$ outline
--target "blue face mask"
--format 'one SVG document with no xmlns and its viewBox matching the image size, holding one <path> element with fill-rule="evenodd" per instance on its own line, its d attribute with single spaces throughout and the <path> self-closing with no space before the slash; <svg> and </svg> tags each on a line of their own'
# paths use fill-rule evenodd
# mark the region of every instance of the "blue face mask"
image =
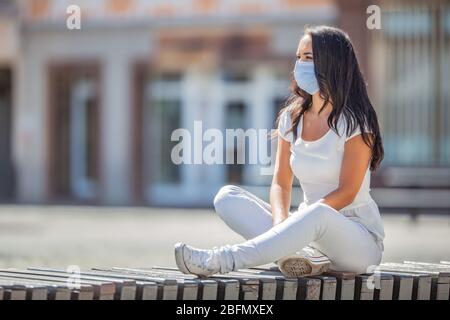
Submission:
<svg viewBox="0 0 450 320">
<path fill-rule="evenodd" d="M 294 77 L 299 87 L 308 93 L 312 95 L 319 91 L 319 85 L 315 75 L 314 68 L 314 63 L 309 61 L 303 61 L 297 60 L 295 65 L 294 72 Z"/>
</svg>

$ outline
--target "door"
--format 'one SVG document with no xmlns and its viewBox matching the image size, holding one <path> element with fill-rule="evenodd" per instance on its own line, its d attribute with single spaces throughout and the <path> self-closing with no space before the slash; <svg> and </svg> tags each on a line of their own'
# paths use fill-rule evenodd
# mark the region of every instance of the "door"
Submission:
<svg viewBox="0 0 450 320">
<path fill-rule="evenodd" d="M 53 66 L 50 70 L 50 84 L 49 141 L 50 160 L 49 165 L 49 190 L 50 196 L 53 200 L 72 201 L 92 201 L 97 199 L 99 194 L 99 106 L 99 95 L 98 91 L 100 86 L 99 69 L 96 64 L 66 64 Z"/>
<path fill-rule="evenodd" d="M 12 101 L 12 73 L 10 68 L 0 69 L 0 201 L 8 201 L 12 199 L 14 195 L 14 173 L 11 155 L 11 147 Z"/>
</svg>

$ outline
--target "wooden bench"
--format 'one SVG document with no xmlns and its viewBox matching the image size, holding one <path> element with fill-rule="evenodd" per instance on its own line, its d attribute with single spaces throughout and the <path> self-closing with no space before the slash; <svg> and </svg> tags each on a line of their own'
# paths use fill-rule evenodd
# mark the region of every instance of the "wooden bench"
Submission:
<svg viewBox="0 0 450 320">
<path fill-rule="evenodd" d="M 450 169 L 445 167 L 396 167 L 390 166 L 380 170 L 374 178 L 374 183 L 377 179 L 382 186 L 372 188 L 371 194 L 378 205 L 384 212 L 406 212 L 411 214 L 412 218 L 416 218 L 421 214 L 426 214 L 433 212 L 450 213 Z"/>
<path fill-rule="evenodd" d="M 275 265 L 246 269 L 223 275 L 217 275 L 207 278 L 201 278 L 191 275 L 186 275 L 174 268 L 163 267 L 141 268 L 94 268 L 82 271 L 76 275 L 61 269 L 50 268 L 0 269 L 0 299 L 11 300 L 450 300 L 450 262 L 432 263 L 406 261 L 402 263 L 382 263 L 373 274 L 355 274 L 343 272 L 329 272 L 319 276 L 295 278 L 285 278 Z M 78 281 L 78 286 L 74 287 L 74 275 Z"/>
</svg>

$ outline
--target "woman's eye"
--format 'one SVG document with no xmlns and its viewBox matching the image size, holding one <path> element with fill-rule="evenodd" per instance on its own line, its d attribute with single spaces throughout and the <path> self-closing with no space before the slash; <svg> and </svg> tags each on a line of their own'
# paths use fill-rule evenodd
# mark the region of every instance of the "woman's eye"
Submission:
<svg viewBox="0 0 450 320">
<path fill-rule="evenodd" d="M 314 58 L 310 56 L 300 57 L 302 56 L 298 56 L 297 55 L 296 60 L 305 61 L 312 61 L 313 59 Z"/>
</svg>

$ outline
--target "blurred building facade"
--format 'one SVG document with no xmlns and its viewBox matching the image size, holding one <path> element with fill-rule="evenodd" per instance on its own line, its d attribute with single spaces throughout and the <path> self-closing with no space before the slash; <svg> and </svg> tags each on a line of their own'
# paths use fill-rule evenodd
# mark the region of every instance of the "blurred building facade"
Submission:
<svg viewBox="0 0 450 320">
<path fill-rule="evenodd" d="M 366 25 L 368 1 L 345 0 L 146 0 L 27 0 L 23 1 L 0 1 L 0 67 L 1 178 L 0 197 L 21 202 L 66 202 L 112 204 L 139 204 L 188 206 L 209 205 L 218 188 L 227 183 L 262 186 L 270 184 L 271 176 L 261 176 L 258 165 L 175 165 L 171 160 L 171 150 L 176 143 L 169 139 L 175 128 L 185 128 L 194 133 L 194 121 L 201 120 L 203 130 L 210 128 L 273 128 L 276 115 L 287 94 L 297 46 L 305 25 L 329 24 L 341 27 L 349 33 L 356 47 L 380 121 L 386 150 L 383 166 L 374 176 L 374 185 L 403 184 L 416 185 L 429 180 L 441 187 L 448 187 L 450 160 L 450 95 L 448 86 L 450 74 L 450 4 L 446 1 L 376 1 L 381 8 L 382 30 L 369 30 Z M 67 7 L 73 4 L 81 6 L 81 30 L 70 30 L 66 27 Z M 245 143 L 223 152 L 235 155 Z M 421 180 L 414 178 L 420 170 Z"/>
</svg>

